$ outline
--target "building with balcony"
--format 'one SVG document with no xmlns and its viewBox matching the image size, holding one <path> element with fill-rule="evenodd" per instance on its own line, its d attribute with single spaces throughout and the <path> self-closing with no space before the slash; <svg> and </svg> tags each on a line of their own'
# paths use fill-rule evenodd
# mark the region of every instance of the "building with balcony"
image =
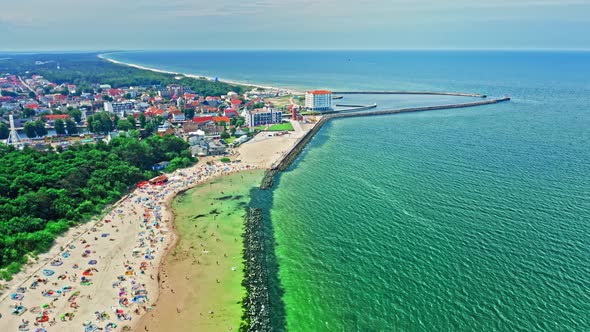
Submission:
<svg viewBox="0 0 590 332">
<path fill-rule="evenodd" d="M 305 94 L 305 107 L 307 110 L 318 111 L 327 111 L 332 109 L 332 92 L 327 90 L 315 90 L 309 91 Z"/>
<path fill-rule="evenodd" d="M 245 121 L 247 126 L 253 127 L 263 125 L 271 124 L 280 123 L 282 119 L 282 112 L 273 108 L 269 107 L 263 107 L 265 108 L 250 110 L 246 111 L 245 116 Z"/>
</svg>

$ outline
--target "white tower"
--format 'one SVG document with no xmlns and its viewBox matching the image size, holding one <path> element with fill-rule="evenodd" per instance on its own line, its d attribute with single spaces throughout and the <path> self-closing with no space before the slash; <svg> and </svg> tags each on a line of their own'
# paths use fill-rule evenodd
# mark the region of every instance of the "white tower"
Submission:
<svg viewBox="0 0 590 332">
<path fill-rule="evenodd" d="M 7 144 L 16 146 L 21 144 L 20 143 L 20 138 L 15 127 L 14 122 L 13 116 L 11 113 L 9 116 L 10 129 L 10 133 L 7 142 Z"/>
</svg>

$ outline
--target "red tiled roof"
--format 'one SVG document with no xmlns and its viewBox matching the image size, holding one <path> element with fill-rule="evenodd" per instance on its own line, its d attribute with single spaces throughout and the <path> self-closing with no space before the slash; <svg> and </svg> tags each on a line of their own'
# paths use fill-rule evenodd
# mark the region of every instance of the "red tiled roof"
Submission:
<svg viewBox="0 0 590 332">
<path fill-rule="evenodd" d="M 70 116 L 67 114 L 50 114 L 45 116 L 45 118 L 48 120 L 65 119 L 69 118 Z"/>
<path fill-rule="evenodd" d="M 221 121 L 228 123 L 230 122 L 230 119 L 228 117 L 224 116 L 218 116 L 214 117 L 214 122 L 223 122 Z"/>
<path fill-rule="evenodd" d="M 209 121 L 213 121 L 214 116 L 200 116 L 202 117 L 197 117 L 193 118 L 193 122 L 198 123 L 204 123 Z"/>
<path fill-rule="evenodd" d="M 155 107 L 152 106 L 148 108 L 145 113 L 147 115 L 153 116 L 154 115 L 160 115 L 164 113 L 164 110 L 160 109 L 158 109 Z"/>
<path fill-rule="evenodd" d="M 238 105 L 242 104 L 242 100 L 238 99 L 234 99 L 230 102 L 233 104 Z"/>
<path fill-rule="evenodd" d="M 315 95 L 322 95 L 331 94 L 331 91 L 325 90 L 315 90 L 311 91 L 308 91 L 308 93 Z"/>
</svg>

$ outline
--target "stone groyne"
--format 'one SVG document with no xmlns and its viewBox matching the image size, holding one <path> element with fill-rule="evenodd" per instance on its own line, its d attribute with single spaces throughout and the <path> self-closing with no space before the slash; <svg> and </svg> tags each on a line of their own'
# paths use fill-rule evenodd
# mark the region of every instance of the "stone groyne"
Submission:
<svg viewBox="0 0 590 332">
<path fill-rule="evenodd" d="M 268 188 L 272 186 L 272 178 L 279 171 L 285 170 L 297 157 L 306 145 L 328 120 L 339 118 L 374 116 L 393 114 L 439 110 L 461 108 L 473 107 L 494 104 L 509 101 L 510 97 L 502 97 L 504 98 L 491 99 L 480 101 L 464 103 L 439 105 L 397 109 L 383 110 L 379 110 L 367 112 L 359 112 L 341 113 L 324 115 L 312 129 L 298 141 L 291 151 L 284 156 L 267 174 L 265 177 L 266 180 L 261 187 L 264 189 Z"/>
<path fill-rule="evenodd" d="M 364 94 L 387 95 L 387 94 L 394 95 L 430 95 L 453 96 L 469 97 L 482 98 L 486 98 L 488 95 L 472 93 L 448 92 L 440 92 L 428 91 L 424 92 L 420 91 L 333 91 L 332 94 L 343 95 L 355 95 Z"/>
<path fill-rule="evenodd" d="M 355 112 L 367 110 L 372 109 L 377 107 L 376 103 L 372 105 L 347 105 L 343 104 L 337 105 L 334 106 L 341 107 L 350 107 L 350 108 L 338 110 L 334 110 L 321 113 L 324 114 L 336 114 L 346 112 Z"/>
<path fill-rule="evenodd" d="M 265 223 L 262 210 L 258 208 L 249 208 L 247 212 L 244 237 L 244 244 L 245 276 L 243 284 L 248 292 L 243 302 L 245 309 L 243 321 L 240 331 L 273 331 L 271 316 L 269 285 L 269 273 L 266 258 L 270 251 L 274 251 L 274 246 L 265 247 Z M 269 170 L 265 174 L 260 187 L 264 190 L 272 187 L 276 175 L 289 167 L 319 130 L 330 120 L 339 118 L 371 116 L 448 109 L 472 107 L 500 103 L 511 99 L 506 97 L 502 98 L 466 103 L 419 107 L 361 112 L 338 113 L 323 115 L 313 128 L 302 137 L 287 154 Z M 274 314 L 272 319 L 276 318 Z"/>
<path fill-rule="evenodd" d="M 244 249 L 243 253 L 245 277 L 243 281 L 243 285 L 246 289 L 246 295 L 243 301 L 244 313 L 241 326 L 239 331 L 270 331 L 271 327 L 269 291 L 268 286 L 268 270 L 266 264 L 266 250 L 265 245 L 263 211 L 259 208 L 248 208 L 245 218 Z"/>
</svg>

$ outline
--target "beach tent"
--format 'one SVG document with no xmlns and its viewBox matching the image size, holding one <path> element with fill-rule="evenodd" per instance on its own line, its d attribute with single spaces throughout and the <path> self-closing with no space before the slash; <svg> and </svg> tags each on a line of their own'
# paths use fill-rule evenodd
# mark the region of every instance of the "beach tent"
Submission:
<svg viewBox="0 0 590 332">
<path fill-rule="evenodd" d="M 42 272 L 43 275 L 46 276 L 52 276 L 55 272 L 52 270 L 48 269 L 44 269 Z"/>
<path fill-rule="evenodd" d="M 147 300 L 147 296 L 143 295 L 139 295 L 141 296 L 137 296 L 132 299 L 132 302 L 137 303 L 145 303 L 149 300 Z"/>
<path fill-rule="evenodd" d="M 97 260 L 90 260 L 88 263 L 89 265 L 93 265 L 97 264 Z"/>
<path fill-rule="evenodd" d="M 27 308 L 21 305 L 19 305 L 14 308 L 12 312 L 15 315 L 22 315 L 27 309 Z"/>
<path fill-rule="evenodd" d="M 87 332 L 93 332 L 98 331 L 98 326 L 97 326 L 93 324 L 89 324 L 85 327 L 84 331 Z"/>
</svg>

